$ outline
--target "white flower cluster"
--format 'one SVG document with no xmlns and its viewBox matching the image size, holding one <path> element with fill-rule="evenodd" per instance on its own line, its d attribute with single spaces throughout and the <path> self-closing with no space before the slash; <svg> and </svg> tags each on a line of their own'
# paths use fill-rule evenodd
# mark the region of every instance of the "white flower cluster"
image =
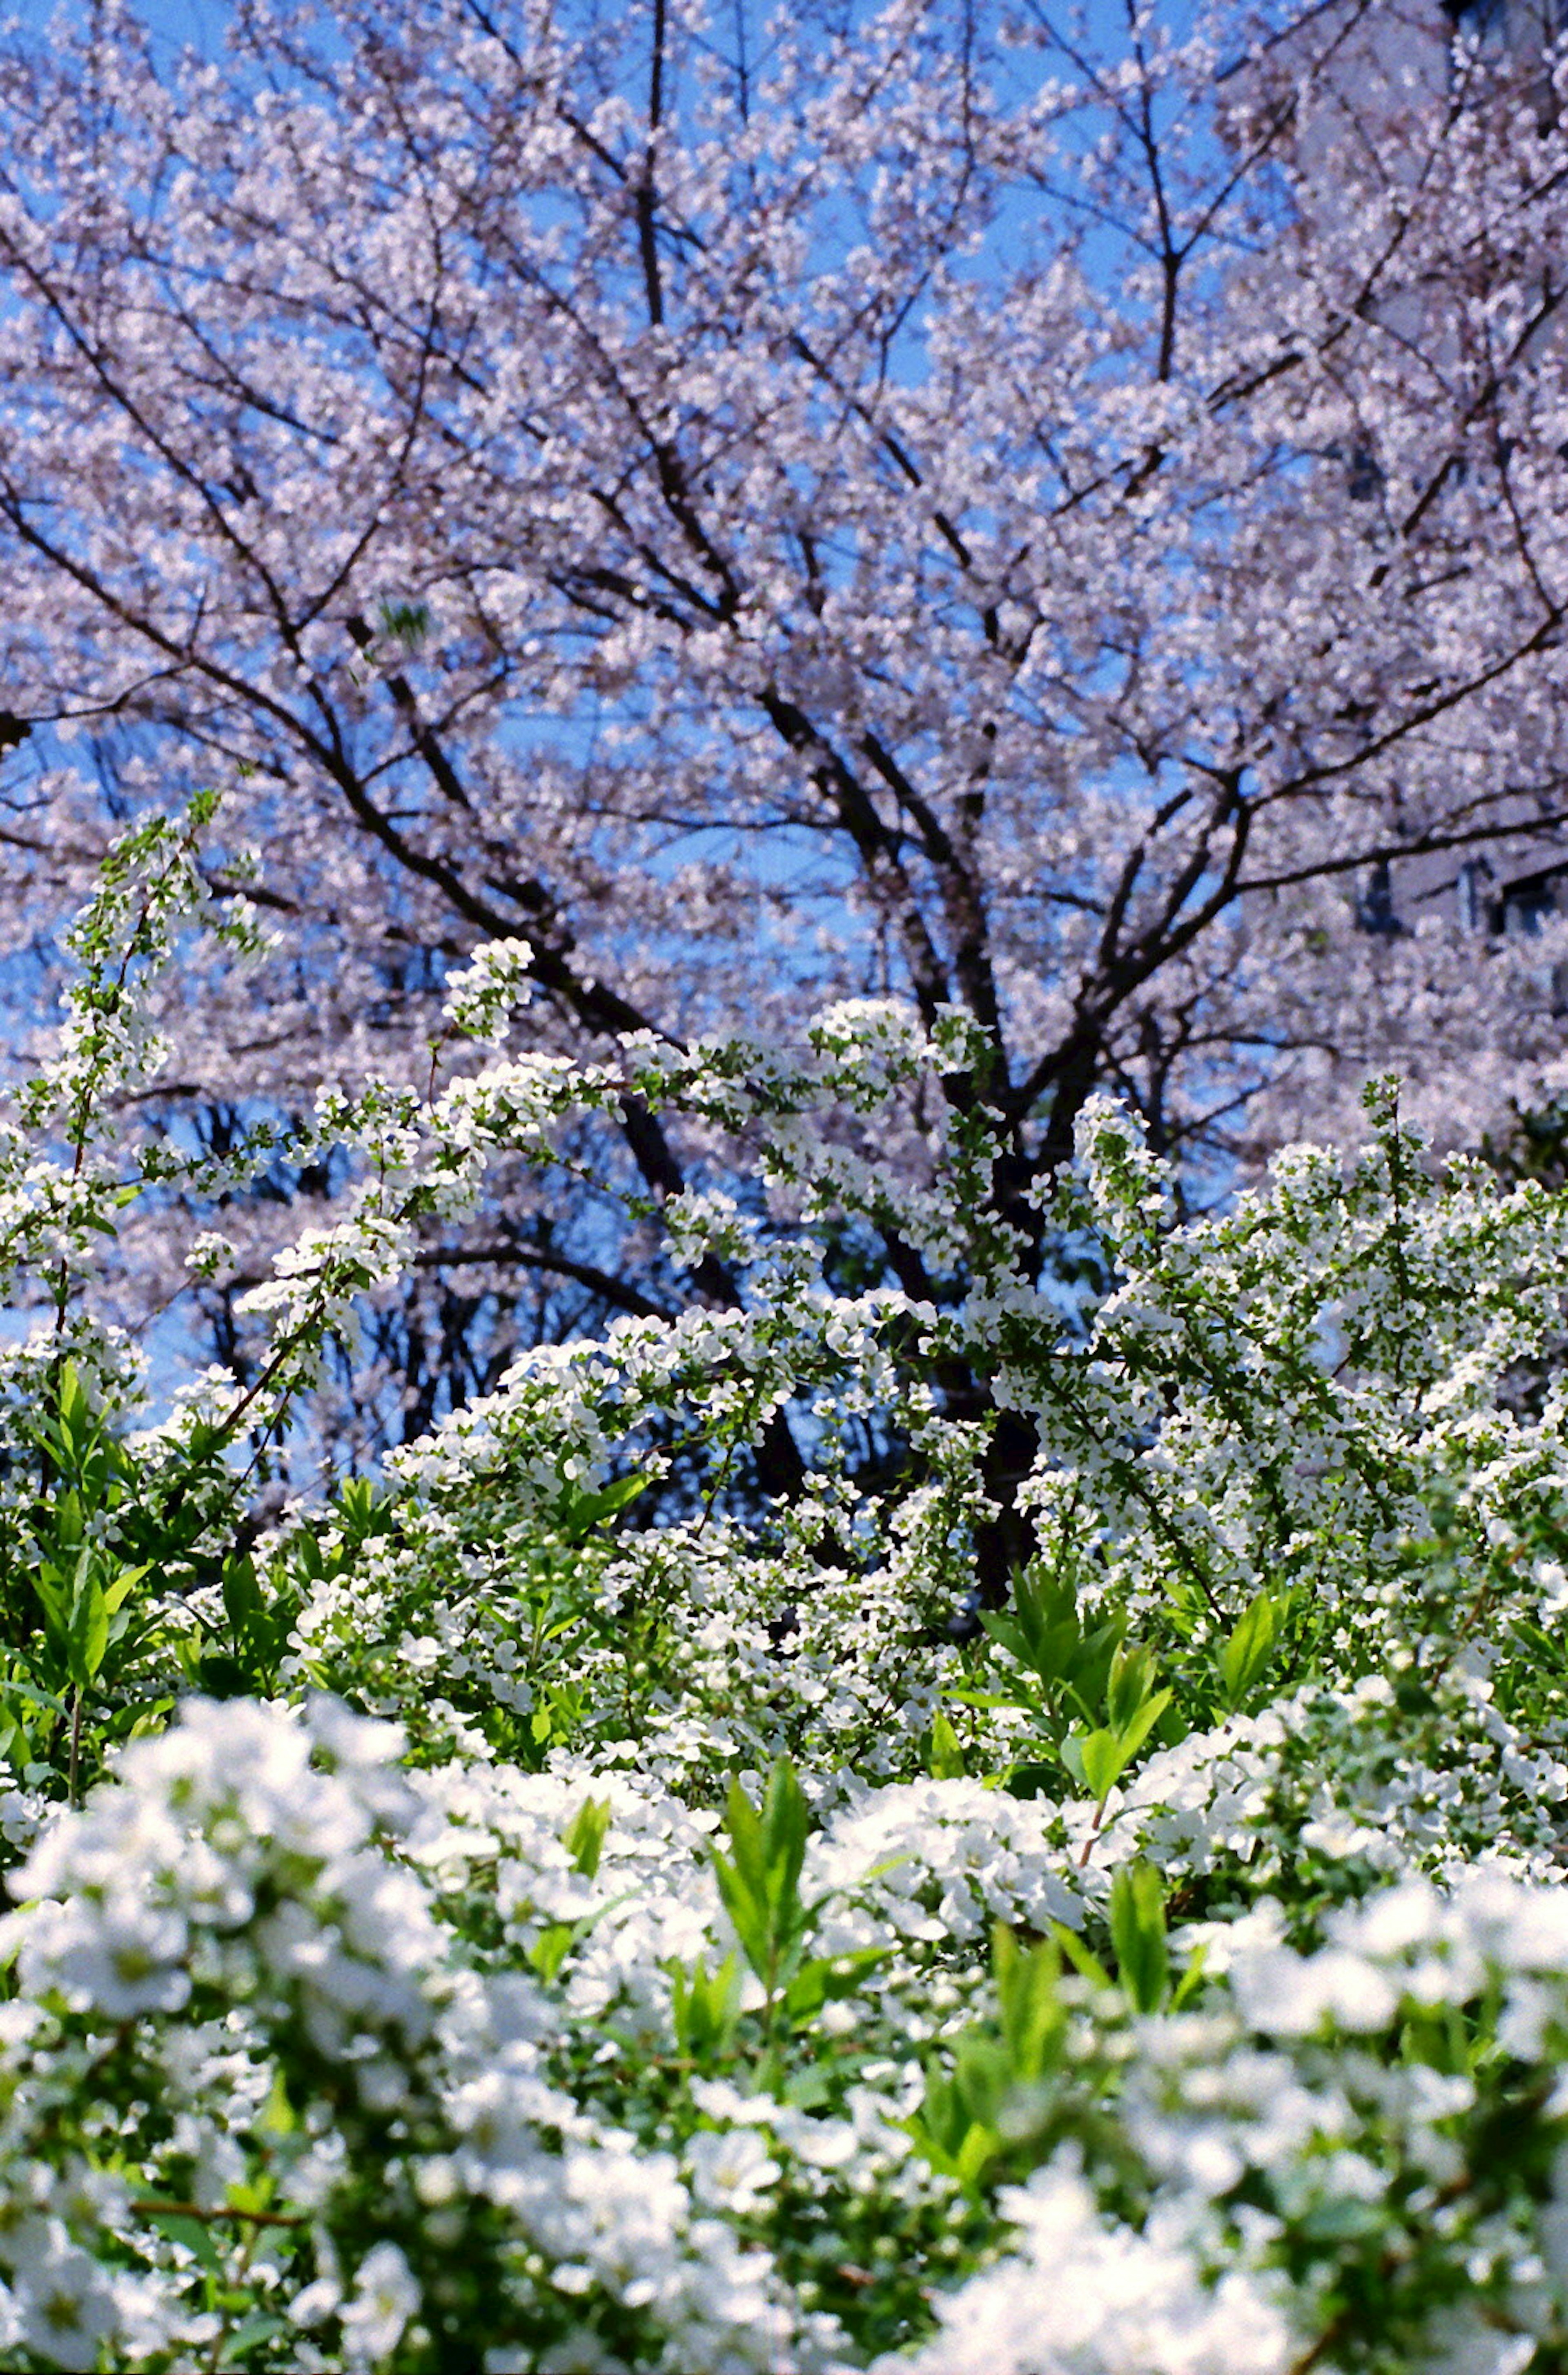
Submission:
<svg viewBox="0 0 1568 2375">
<path fill-rule="evenodd" d="M 850 2082 L 818 2108 L 695 2071 L 645 2091 L 673 2045 L 671 1977 L 735 1950 L 705 1851 L 715 1826 L 631 1778 L 609 1785 L 591 1858 L 582 1850 L 583 1779 L 460 1765 L 407 1772 L 392 1729 L 318 1699 L 303 1713 L 195 1702 L 160 1739 L 138 1743 L 85 1812 L 60 1811 L 12 1885 L 27 1901 L 6 1923 L 19 1988 L 8 2014 L 0 2342 L 62 2369 L 147 2365 L 221 2339 L 198 2262 L 168 2238 L 206 2225 L 236 2284 L 282 2309 L 292 2366 L 378 2368 L 442 2328 L 443 2258 L 485 2252 L 490 2375 L 536 2367 L 847 2371 L 868 2363 L 842 2322 L 811 2305 L 823 2264 L 790 2243 L 827 2224 L 902 2220 L 939 2268 L 953 2189 L 910 2145 L 921 2035 L 940 2058 L 980 1999 L 942 1976 L 973 1923 L 963 1892 L 1036 1927 L 1073 1905 L 1074 1861 L 1043 1816 L 1018 1806 L 999 1841 L 975 1786 L 956 1780 L 873 1792 L 830 1824 L 808 1858 L 807 1895 L 826 1895 L 820 1945 L 858 1980 L 824 2015 L 819 2049 L 844 2058 Z M 1568 2042 L 1568 1893 L 1479 1873 L 1448 1888 L 1412 1878 L 1331 1918 L 1320 1946 L 1292 1949 L 1277 1903 L 1233 1925 L 1203 2010 L 1130 2015 L 1120 1993 L 1056 1981 L 1052 2018 L 1076 2038 L 1035 2084 L 1063 2140 L 994 2202 L 996 2257 L 937 2299 L 933 2335 L 874 2358 L 878 2374 L 1282 2373 L 1332 2325 L 1335 2287 L 1369 2237 L 1390 2269 L 1430 2257 L 1471 2269 L 1496 2314 L 1544 2345 L 1564 2331 L 1568 2197 L 1533 2176 L 1543 2151 L 1568 2169 L 1568 2115 L 1552 2073 Z M 1442 2342 L 1421 2298 L 1409 2310 L 1412 2364 Z M 83 2097 L 141 2092 L 120 2133 Z M 483 1903 L 501 1918 L 487 1945 L 465 1937 L 465 1908 Z M 1121 2141 L 1073 2110 L 1098 2094 Z M 1513 2103 L 1515 2129 L 1499 2158 L 1496 2102 Z M 1456 2034 L 1482 2048 L 1452 2063 Z"/>
<path fill-rule="evenodd" d="M 1280 2308 L 1256 2280 L 1236 2272 L 1204 2285 L 1178 2220 L 1167 2236 L 1158 2217 L 1140 2234 L 1101 2218 L 1091 2192 L 1069 2167 L 1037 2171 L 1026 2186 L 1003 2191 L 996 2206 L 1018 2238 L 1007 2258 L 939 2303 L 940 2334 L 915 2355 L 878 2361 L 878 2375 L 1287 2375 L 1297 2351 Z"/>
<path fill-rule="evenodd" d="M 0 1659 L 11 1873 L 0 2108 L 0 2368 L 431 2375 L 450 2360 L 496 2375 L 945 2375 L 1552 2368 L 1567 2350 L 1568 1662 L 1559 1637 L 1568 1544 L 1568 1418 L 1553 1372 L 1568 1223 L 1555 1199 L 1432 1164 L 1388 1110 L 1350 1164 L 1299 1150 L 1227 1214 L 1179 1223 L 1165 1174 L 1125 1116 L 1096 1104 L 1041 1221 L 1066 1246 L 1092 1246 L 1106 1289 L 1052 1288 L 988 1200 L 1002 1151 L 985 1125 L 928 1132 L 924 1176 L 874 1143 L 885 1103 L 983 1060 L 973 1031 L 879 1004 L 836 1009 L 798 1066 L 751 1048 L 623 1049 L 615 1067 L 520 1055 L 422 1100 L 406 1087 L 323 1092 L 310 1138 L 348 1164 L 347 1191 L 261 1288 L 273 1350 L 248 1380 L 208 1368 L 145 1426 L 147 1363 L 71 1303 L 0 1362 L 0 1550 L 22 1596 Z M 640 1094 L 751 1137 L 756 1177 L 669 1199 L 669 1263 L 732 1263 L 728 1294 L 532 1352 L 367 1477 L 254 1507 L 252 1485 L 324 1361 L 411 1255 L 422 1222 L 474 1210 L 492 1160 L 548 1161 L 581 1117 Z M 955 1265 L 929 1292 L 829 1284 L 845 1241 L 884 1225 Z M 58 1258 L 16 1135 L 0 1154 L 28 1258 Z M 93 1235 L 125 1183 L 84 1152 L 75 1217 Z M 1004 1520 L 1020 1554 L 999 1576 L 986 1551 Z"/>
<path fill-rule="evenodd" d="M 442 1010 L 447 1020 L 468 1038 L 498 1046 L 505 1044 L 513 1013 L 530 1003 L 534 949 L 525 941 L 504 939 L 482 943 L 468 964 L 447 976 Z"/>
<path fill-rule="evenodd" d="M 377 2242 L 347 2281 L 332 2241 L 335 2205 L 372 2179 L 388 2133 L 421 2134 L 422 2147 L 380 2173 L 419 2233 L 457 2234 L 488 2204 L 505 2237 L 492 2272 L 524 2331 L 557 2322 L 556 2365 L 598 2365 L 590 2310 L 599 2301 L 672 2338 L 673 2363 L 697 2369 L 770 2369 L 786 2346 L 804 2366 L 827 2365 L 832 2323 L 784 2311 L 767 2253 L 747 2248 L 701 2204 L 736 2197 L 722 2151 L 698 2142 L 685 2180 L 678 2152 L 645 2150 L 612 2122 L 585 2114 L 548 2076 L 553 2041 L 619 2009 L 646 2028 L 669 1997 L 665 1961 L 708 1946 L 717 1902 L 690 1901 L 696 1827 L 679 1807 L 619 1792 L 626 1832 L 613 1891 L 584 1881 L 555 1830 L 572 1793 L 549 1777 L 401 1773 L 394 1731 L 317 1699 L 303 1716 L 242 1703 L 189 1702 L 178 1725 L 125 1753 L 119 1779 L 81 1814 L 59 1813 L 11 1884 L 27 1901 L 5 1924 L 21 1990 L 12 2040 L 39 2080 L 20 2086 L 0 2149 L 26 2192 L 15 2262 L 15 2314 L 48 2363 L 87 2369 L 105 2338 L 123 2365 L 212 2339 L 212 2318 L 193 2310 L 188 2252 L 132 2281 L 112 2267 L 116 2251 L 150 2251 L 166 2193 L 158 2165 L 196 2158 L 218 2185 L 218 2204 L 184 2215 L 245 2223 L 243 2180 L 256 2164 L 237 2143 L 236 2062 L 253 2108 L 270 2068 L 293 2106 L 269 2142 L 272 2167 L 326 2265 L 290 2297 L 276 2264 L 267 2288 L 287 2302 L 295 2366 L 337 2364 L 306 2338 L 332 2321 L 348 2366 L 382 2365 L 421 2304 L 409 2258 L 434 2264 L 435 2244 Z M 29 2128 L 63 2083 L 105 2062 L 158 2068 L 188 2108 L 144 2175 L 148 2201 L 61 2172 L 70 2219 L 51 2209 L 47 2127 Z M 477 1859 L 503 1924 L 514 1967 L 485 1977 L 437 1908 Z M 580 1922 L 597 1943 L 551 2004 L 528 1975 L 541 1935 Z M 490 2353 L 494 2369 L 536 2364 L 532 2343 Z M 301 2052 L 321 2097 L 300 2099 Z M 48 2315 L 60 2332 L 46 2346 L 33 2332 Z M 48 2250 L 26 2220 L 46 2222 Z"/>
</svg>

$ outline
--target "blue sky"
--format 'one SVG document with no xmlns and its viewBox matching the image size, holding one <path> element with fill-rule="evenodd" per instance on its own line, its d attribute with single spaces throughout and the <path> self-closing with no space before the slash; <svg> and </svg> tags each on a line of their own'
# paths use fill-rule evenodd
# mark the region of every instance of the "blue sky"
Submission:
<svg viewBox="0 0 1568 2375">
<path fill-rule="evenodd" d="M 213 53 L 219 48 L 229 12 L 224 0 L 139 0 L 135 13 L 151 29 L 156 36 L 174 50 L 189 45 Z M 59 0 L 14 0 L 5 14 L 30 27 L 44 28 L 58 11 Z"/>
</svg>

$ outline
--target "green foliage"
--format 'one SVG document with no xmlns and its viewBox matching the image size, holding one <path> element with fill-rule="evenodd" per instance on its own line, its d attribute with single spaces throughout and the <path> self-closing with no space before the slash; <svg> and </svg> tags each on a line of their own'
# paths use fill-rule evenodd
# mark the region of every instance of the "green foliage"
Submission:
<svg viewBox="0 0 1568 2375">
<path fill-rule="evenodd" d="M 1170 1970 L 1163 1890 L 1157 1868 L 1141 1857 L 1122 1864 L 1114 1874 L 1107 1918 L 1121 1983 L 1137 2011 L 1149 2014 L 1162 2007 L 1168 1991 Z"/>
<path fill-rule="evenodd" d="M 611 1802 L 590 1798 L 584 1801 L 564 1835 L 564 1843 L 572 1858 L 574 1869 L 589 1881 L 595 1877 L 612 1818 Z"/>
<path fill-rule="evenodd" d="M 730 1778 L 724 1818 L 732 1853 L 727 1858 L 716 1847 L 710 1851 L 720 1896 L 748 1965 L 761 1986 L 760 2032 L 764 2054 L 760 2083 L 778 2084 L 784 2072 L 783 2050 L 790 2036 L 815 2018 L 825 2004 L 855 1993 L 869 1967 L 887 1951 L 879 1945 L 846 1955 L 808 1956 L 806 1948 L 830 1896 L 801 1897 L 800 1885 L 810 1826 L 808 1810 L 794 1769 L 786 1759 L 774 1760 L 760 1805 L 755 1808 L 736 1778 Z"/>
<path fill-rule="evenodd" d="M 1079 1612 L 1075 1577 L 1060 1565 L 1048 1575 L 1037 1561 L 1016 1576 L 1010 1612 L 981 1613 L 987 1637 L 1024 1672 L 1007 1677 L 1005 1689 L 956 1695 L 975 1707 L 1020 1706 L 1035 1720 L 1034 1756 L 1015 1767 L 1008 1785 L 1028 1795 L 1064 1778 L 1085 1789 L 1102 1812 L 1110 1793 L 1173 1706 L 1173 1690 L 1155 1687 L 1156 1663 L 1152 1648 L 1127 1641 L 1125 1615 L 1114 1612 L 1086 1627 Z"/>
<path fill-rule="evenodd" d="M 711 1973 L 701 1961 L 689 1966 L 674 1962 L 670 1967 L 672 2025 L 678 2051 L 705 2074 L 724 2068 L 736 2058 L 741 2021 L 741 1975 L 738 1958 L 732 1952 Z"/>
<path fill-rule="evenodd" d="M 1274 1655 L 1282 1615 L 1290 1601 L 1287 1594 L 1281 1601 L 1262 1591 L 1248 1605 L 1220 1653 L 1219 1672 L 1223 1706 L 1232 1713 L 1243 1706 L 1267 1671 Z"/>
</svg>

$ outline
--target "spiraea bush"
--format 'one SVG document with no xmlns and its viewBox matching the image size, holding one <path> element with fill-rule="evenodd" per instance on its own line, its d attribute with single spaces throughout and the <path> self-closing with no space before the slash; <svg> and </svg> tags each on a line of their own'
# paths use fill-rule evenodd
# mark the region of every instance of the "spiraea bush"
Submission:
<svg viewBox="0 0 1568 2375">
<path fill-rule="evenodd" d="M 505 1010 L 527 978 L 516 947 L 485 951 L 453 982 L 444 1081 L 324 1095 L 306 1122 L 255 1117 L 219 1157 L 152 1125 L 159 988 L 206 931 L 245 962 L 254 919 L 203 892 L 196 814 L 129 835 L 72 937 L 78 975 L 53 1060 L 13 1093 L 0 1152 L 0 1245 L 15 1320 L 0 1355 L 0 1698 L 7 1876 L 0 2124 L 0 2367 L 395 2370 L 400 2375 L 1304 2375 L 1307 2369 L 1496 2375 L 1568 2369 L 1568 1447 L 1558 1374 L 1568 1206 L 1425 1152 L 1380 1083 L 1360 1152 L 1295 1148 L 1220 1212 L 1191 1219 L 1123 1111 L 1094 1101 L 1041 1213 L 1043 1262 L 996 1212 L 984 1105 L 943 1100 L 942 1081 L 984 1077 L 984 1039 L 955 1011 L 928 1032 L 893 1003 L 837 1005 L 799 1049 L 631 1037 L 597 1066 L 507 1051 Z M 316 1413 L 367 1302 L 399 1279 L 430 1224 L 479 1208 L 492 1161 L 555 1163 L 578 1122 L 633 1100 L 700 1121 L 728 1166 L 643 1218 L 688 1264 L 720 1251 L 737 1296 L 538 1350 L 369 1474 L 337 1464 Z M 280 1158 L 332 1152 L 341 1199 L 247 1297 L 259 1341 L 229 1371 L 180 1375 L 178 1327 L 117 1324 L 117 1248 L 143 1204 L 189 1215 L 194 1269 L 223 1274 L 223 1212 Z M 844 1292 L 845 1249 L 865 1222 L 921 1255 L 929 1299 L 869 1275 Z M 975 1542 L 1005 1488 L 1028 1546 L 1005 1602 L 976 1582 Z M 787 1493 L 752 1458 L 782 1413 L 804 1459 Z M 1004 1489 L 987 1455 L 1004 1413 L 1034 1452 Z M 931 1158 L 923 1170 L 878 1151 L 916 1108 Z M 954 1376 L 985 1383 L 955 1415 Z"/>
</svg>

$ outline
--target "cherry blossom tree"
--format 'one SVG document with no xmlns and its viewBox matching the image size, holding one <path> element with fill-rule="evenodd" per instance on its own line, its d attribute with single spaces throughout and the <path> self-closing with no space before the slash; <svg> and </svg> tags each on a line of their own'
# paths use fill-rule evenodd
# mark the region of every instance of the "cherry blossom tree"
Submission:
<svg viewBox="0 0 1568 2375">
<path fill-rule="evenodd" d="M 552 10 L 525 0 L 340 0 L 323 7 L 238 6 L 221 57 L 175 56 L 119 5 L 6 36 L 0 60 L 0 543 L 5 547 L 6 903 L 18 948 L 75 904 L 116 821 L 195 783 L 225 790 L 212 887 L 245 880 L 277 935 L 261 969 L 182 994 L 161 1097 L 220 1146 L 256 1104 L 299 1109 L 324 1079 L 439 1075 L 442 984 L 481 941 L 510 943 L 533 991 L 525 1042 L 590 1063 L 631 1033 L 795 1042 L 824 998 L 889 993 L 972 1016 L 994 1052 L 941 1094 L 1001 1117 L 998 1207 L 1045 1258 L 1032 1189 L 1061 1163 L 1087 1098 L 1109 1085 L 1188 1166 L 1346 1120 L 1369 1065 L 1396 1064 L 1412 1113 L 1463 1137 L 1558 1081 L 1552 930 L 1494 947 L 1446 893 L 1460 866 L 1555 831 L 1568 813 L 1560 647 L 1567 580 L 1562 230 L 1568 139 L 1554 121 L 1550 58 L 1487 49 L 1418 0 L 1375 10 L 1400 39 L 1357 51 L 1371 0 L 1269 20 L 1232 7 L 1004 11 L 978 0 L 809 1 L 775 18 L 687 0 Z M 522 1336 L 736 1293 L 717 1254 L 680 1273 L 604 1194 L 572 1190 L 504 1178 L 467 1232 L 425 1247 L 427 1292 L 386 1340 L 417 1428 Z M 658 1204 L 721 1154 L 627 1097 L 596 1173 Z M 895 1235 L 845 1251 L 927 1293 L 918 1259 Z M 330 1168 L 277 1176 L 277 1198 L 330 1191 Z M 929 1115 L 902 1123 L 917 1172 Z M 156 1286 L 154 1229 L 133 1247 Z"/>
</svg>

